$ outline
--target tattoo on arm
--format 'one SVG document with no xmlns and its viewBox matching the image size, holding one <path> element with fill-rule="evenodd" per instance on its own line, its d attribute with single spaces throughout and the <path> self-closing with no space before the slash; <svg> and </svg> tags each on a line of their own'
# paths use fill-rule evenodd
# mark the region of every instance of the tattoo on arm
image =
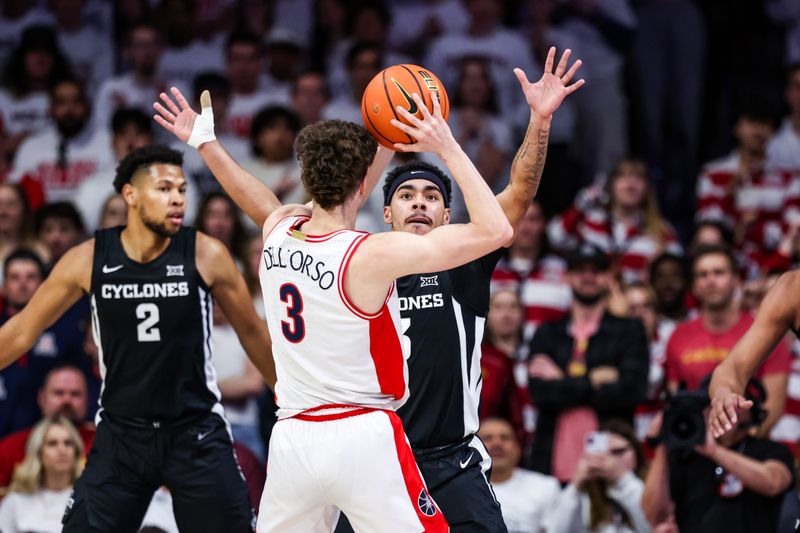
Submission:
<svg viewBox="0 0 800 533">
<path fill-rule="evenodd" d="M 512 163 L 511 170 L 511 180 L 512 184 L 518 181 L 523 188 L 527 197 L 533 198 L 537 192 L 543 171 L 547 152 L 550 127 L 540 126 L 537 133 L 535 151 L 532 160 L 528 156 L 530 150 L 531 144 L 530 134 L 532 125 L 530 123 L 526 132 L 525 138 Z"/>
</svg>

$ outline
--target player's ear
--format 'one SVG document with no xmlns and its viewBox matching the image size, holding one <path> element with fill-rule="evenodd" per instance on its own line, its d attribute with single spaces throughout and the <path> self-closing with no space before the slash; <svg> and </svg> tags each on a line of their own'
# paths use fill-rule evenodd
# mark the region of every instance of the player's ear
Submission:
<svg viewBox="0 0 800 533">
<path fill-rule="evenodd" d="M 445 224 L 449 224 L 451 215 L 450 212 L 450 208 L 446 208 L 444 209 L 443 222 Z"/>
<path fill-rule="evenodd" d="M 392 223 L 392 219 L 391 208 L 388 206 L 384 206 L 384 219 L 385 223 L 391 225 Z"/>
<path fill-rule="evenodd" d="M 130 183 L 125 183 L 122 188 L 121 194 L 127 205 L 130 206 L 135 205 L 136 201 L 137 192 L 135 187 Z"/>
</svg>

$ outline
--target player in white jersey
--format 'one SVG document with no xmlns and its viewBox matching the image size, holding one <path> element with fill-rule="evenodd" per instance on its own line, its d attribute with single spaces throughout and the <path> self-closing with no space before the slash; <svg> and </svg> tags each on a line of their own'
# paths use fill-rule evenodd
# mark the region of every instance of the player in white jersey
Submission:
<svg viewBox="0 0 800 533">
<path fill-rule="evenodd" d="M 446 531 L 448 526 L 426 489 L 395 410 L 407 398 L 407 367 L 400 351 L 398 303 L 393 280 L 405 275 L 450 269 L 476 259 L 510 241 L 513 231 L 487 184 L 452 136 L 436 100 L 431 116 L 418 94 L 413 95 L 421 119 L 399 106 L 397 112 L 412 124 L 392 123 L 418 141 L 412 145 L 395 145 L 400 151 L 433 151 L 447 164 L 463 192 L 471 223 L 444 225 L 422 236 L 402 231 L 370 235 L 353 231 L 357 212 L 369 196 L 388 159 L 382 154 L 368 173 L 377 145 L 361 126 L 341 121 L 324 121 L 304 128 L 295 143 L 302 168 L 302 180 L 313 201 L 311 206 L 281 205 L 275 196 L 254 177 L 241 170 L 215 139 L 209 97 L 201 98 L 204 113 L 197 116 L 177 89 L 171 90 L 178 103 L 162 93 L 163 104 L 155 103 L 158 123 L 195 147 L 234 199 L 252 219 L 263 224 L 265 242 L 262 284 L 278 377 L 277 394 L 280 419 L 272 433 L 267 481 L 261 503 L 258 531 L 332 531 L 341 510 L 347 515 L 356 531 Z M 425 198 L 435 198 L 443 192 L 431 185 Z M 414 217 L 422 219 L 426 208 L 422 203 Z"/>
</svg>

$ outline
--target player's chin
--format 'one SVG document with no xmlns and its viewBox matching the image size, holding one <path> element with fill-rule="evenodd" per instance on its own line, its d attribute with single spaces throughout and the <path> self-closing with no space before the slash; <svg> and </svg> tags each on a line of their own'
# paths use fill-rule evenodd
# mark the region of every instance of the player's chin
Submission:
<svg viewBox="0 0 800 533">
<path fill-rule="evenodd" d="M 420 222 L 411 222 L 406 225 L 405 231 L 419 235 L 425 235 L 429 233 L 433 229 L 433 225 Z"/>
</svg>

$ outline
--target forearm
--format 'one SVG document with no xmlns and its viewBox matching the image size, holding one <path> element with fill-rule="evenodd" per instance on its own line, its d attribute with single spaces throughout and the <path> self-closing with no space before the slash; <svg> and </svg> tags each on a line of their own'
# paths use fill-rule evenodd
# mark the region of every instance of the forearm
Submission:
<svg viewBox="0 0 800 533">
<path fill-rule="evenodd" d="M 34 345 L 34 338 L 26 334 L 24 328 L 20 328 L 18 324 L 18 319 L 19 315 L 13 317 L 0 328 L 0 344 L 3 348 L 0 351 L 0 369 L 8 367 Z"/>
<path fill-rule="evenodd" d="M 650 466 L 645 482 L 644 490 L 642 494 L 641 503 L 642 509 L 647 520 L 654 526 L 667 520 L 670 514 L 671 500 L 669 488 L 669 476 L 667 462 L 667 453 L 666 448 L 662 445 L 656 449 L 654 458 Z"/>
<path fill-rule="evenodd" d="M 764 462 L 753 459 L 730 449 L 718 445 L 709 458 L 739 479 L 746 488 L 765 496 L 776 496 L 786 489 L 787 481 L 785 477 L 776 475 L 775 470 L 771 468 Z"/>
<path fill-rule="evenodd" d="M 208 167 L 227 193 L 249 218 L 260 228 L 269 215 L 281 205 L 276 195 L 253 175 L 242 168 L 230 155 L 217 140 L 201 144 L 197 151 Z"/>
<path fill-rule="evenodd" d="M 525 137 L 512 162 L 509 187 L 516 198 L 527 206 L 536 195 L 541 179 L 546 158 L 552 117 L 542 117 L 531 109 L 531 115 Z"/>
<path fill-rule="evenodd" d="M 264 324 L 260 324 L 251 328 L 247 333 L 237 333 L 249 359 L 256 368 L 268 386 L 273 390 L 277 381 L 274 360 L 272 354 L 272 345 L 271 340 Z"/>
<path fill-rule="evenodd" d="M 709 395 L 712 399 L 722 392 L 732 392 L 738 394 L 743 394 L 744 389 L 750 374 L 735 357 L 729 356 L 714 370 L 709 388 Z"/>
</svg>

